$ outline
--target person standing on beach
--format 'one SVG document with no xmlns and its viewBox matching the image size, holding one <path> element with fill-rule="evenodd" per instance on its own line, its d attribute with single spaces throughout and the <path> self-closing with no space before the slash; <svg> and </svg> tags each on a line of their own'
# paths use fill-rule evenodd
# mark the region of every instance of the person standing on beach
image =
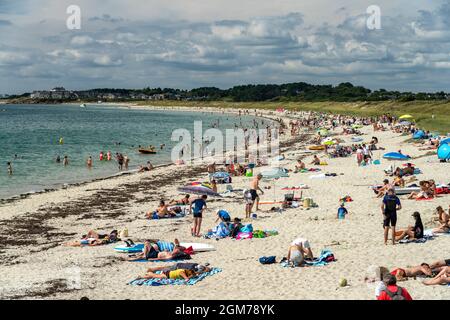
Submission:
<svg viewBox="0 0 450 320">
<path fill-rule="evenodd" d="M 262 178 L 262 174 L 260 172 L 252 181 L 250 185 L 250 187 L 249 194 L 250 192 L 252 202 L 250 204 L 250 201 L 246 207 L 246 219 L 250 218 L 250 217 L 255 200 L 256 202 L 256 211 L 260 210 L 259 209 L 259 196 L 257 192 L 259 190 L 264 195 L 264 191 L 259 187 L 259 183 Z"/>
<path fill-rule="evenodd" d="M 207 168 L 208 175 L 209 177 L 209 181 L 212 182 L 214 174 L 215 174 L 216 170 L 216 165 L 214 161 L 213 163 L 208 165 Z"/>
<path fill-rule="evenodd" d="M 10 176 L 13 175 L 13 170 L 11 162 L 7 162 L 7 167 L 8 173 Z"/>
<path fill-rule="evenodd" d="M 384 219 L 383 223 L 384 229 L 384 244 L 387 245 L 389 229 L 391 228 L 392 240 L 392 244 L 395 245 L 395 228 L 397 220 L 397 210 L 401 210 L 402 207 L 399 198 L 395 194 L 395 190 L 392 188 L 387 191 L 387 193 L 382 202 L 381 209 Z"/>
<path fill-rule="evenodd" d="M 118 153 L 116 153 L 116 157 L 118 164 L 119 170 L 122 171 L 123 167 L 123 165 L 124 159 L 122 154 Z"/>
<path fill-rule="evenodd" d="M 200 237 L 200 231 L 201 227 L 203 210 L 207 208 L 206 202 L 207 196 L 208 195 L 202 195 L 202 196 L 194 200 L 190 203 L 189 212 L 193 212 L 194 222 L 193 228 L 191 230 L 192 236 L 196 237 Z"/>
</svg>

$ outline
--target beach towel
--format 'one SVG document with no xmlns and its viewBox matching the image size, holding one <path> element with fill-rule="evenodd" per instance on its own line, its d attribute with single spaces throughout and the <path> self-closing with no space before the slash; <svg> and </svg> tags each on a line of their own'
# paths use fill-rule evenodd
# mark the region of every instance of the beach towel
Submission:
<svg viewBox="0 0 450 320">
<path fill-rule="evenodd" d="M 424 237 L 419 239 L 409 240 L 411 239 L 403 239 L 398 242 L 402 244 L 413 243 L 424 243 L 428 241 L 429 240 L 433 240 L 434 238 L 434 236 L 432 235 L 425 235 L 425 231 L 424 233 Z"/>
<path fill-rule="evenodd" d="M 187 281 L 183 280 L 163 279 L 136 279 L 129 282 L 128 285 L 137 286 L 150 286 L 173 285 L 194 285 L 202 280 L 207 277 L 218 273 L 223 270 L 219 268 L 213 268 L 211 271 L 203 273 L 190 279 Z"/>
<path fill-rule="evenodd" d="M 184 212 L 178 213 L 174 216 L 168 217 L 166 217 L 162 218 L 158 216 L 157 212 L 155 212 L 157 211 L 153 212 L 152 218 L 153 220 L 166 219 L 181 218 L 185 217 L 185 213 Z"/>
</svg>

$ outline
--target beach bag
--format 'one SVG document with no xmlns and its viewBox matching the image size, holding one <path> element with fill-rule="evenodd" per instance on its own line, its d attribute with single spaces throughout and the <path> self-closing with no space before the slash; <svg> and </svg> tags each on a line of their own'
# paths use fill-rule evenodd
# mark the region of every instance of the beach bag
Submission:
<svg viewBox="0 0 450 320">
<path fill-rule="evenodd" d="M 276 262 L 276 256 L 270 256 L 268 257 L 264 256 L 259 258 L 259 262 L 262 264 L 272 264 Z"/>
<path fill-rule="evenodd" d="M 391 299 L 392 300 L 406 300 L 404 296 L 402 295 L 402 291 L 403 291 L 401 287 L 398 287 L 396 292 L 391 292 L 391 291 L 387 289 L 383 290 Z"/>
<path fill-rule="evenodd" d="M 253 233 L 251 232 L 239 232 L 236 237 L 237 240 L 250 239 L 254 238 L 253 237 Z"/>
</svg>

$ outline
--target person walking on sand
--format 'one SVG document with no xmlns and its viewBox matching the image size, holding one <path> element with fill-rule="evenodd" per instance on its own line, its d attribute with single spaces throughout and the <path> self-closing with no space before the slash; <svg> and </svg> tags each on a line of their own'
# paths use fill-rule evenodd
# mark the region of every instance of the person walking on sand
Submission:
<svg viewBox="0 0 450 320">
<path fill-rule="evenodd" d="M 260 210 L 259 209 L 259 196 L 257 192 L 259 190 L 264 195 L 264 191 L 260 188 L 259 183 L 263 176 L 260 172 L 256 177 L 254 177 L 250 185 L 250 188 L 249 193 L 250 191 L 252 201 L 256 201 L 256 211 Z M 248 211 L 246 213 L 246 218 L 249 218 L 253 207 L 253 203 L 248 207 Z"/>
<path fill-rule="evenodd" d="M 202 196 L 194 200 L 190 203 L 189 212 L 193 212 L 194 222 L 194 224 L 192 230 L 191 229 L 192 236 L 196 237 L 200 237 L 200 232 L 202 220 L 202 216 L 203 212 L 207 207 L 206 203 L 207 195 L 202 195 Z"/>
<path fill-rule="evenodd" d="M 402 208 L 399 198 L 395 194 L 395 192 L 392 188 L 387 191 L 387 193 L 383 199 L 381 207 L 381 210 L 384 218 L 383 222 L 384 232 L 384 244 L 387 245 L 389 229 L 391 228 L 392 240 L 392 244 L 395 245 L 395 228 L 397 220 L 397 211 Z"/>
</svg>

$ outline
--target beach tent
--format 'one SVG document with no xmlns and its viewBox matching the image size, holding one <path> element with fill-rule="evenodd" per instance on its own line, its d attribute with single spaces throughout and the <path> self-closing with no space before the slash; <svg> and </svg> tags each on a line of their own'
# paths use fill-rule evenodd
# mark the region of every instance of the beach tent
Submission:
<svg viewBox="0 0 450 320">
<path fill-rule="evenodd" d="M 261 172 L 263 178 L 268 179 L 277 179 L 281 177 L 289 177 L 288 172 L 286 169 L 278 167 L 274 168 L 271 168 Z"/>
<path fill-rule="evenodd" d="M 450 160 L 450 144 L 444 143 L 446 144 L 441 144 L 439 148 L 438 149 L 437 154 L 439 159 L 442 160 Z"/>
<path fill-rule="evenodd" d="M 412 115 L 406 114 L 407 115 L 403 115 L 398 118 L 400 119 L 411 119 L 414 117 Z"/>
<path fill-rule="evenodd" d="M 450 137 L 449 137 L 447 138 L 446 138 L 440 141 L 440 145 L 446 144 L 450 144 Z"/>
<path fill-rule="evenodd" d="M 424 139 L 425 137 L 426 136 L 424 131 L 423 130 L 419 130 L 413 134 L 413 139 Z"/>
</svg>

